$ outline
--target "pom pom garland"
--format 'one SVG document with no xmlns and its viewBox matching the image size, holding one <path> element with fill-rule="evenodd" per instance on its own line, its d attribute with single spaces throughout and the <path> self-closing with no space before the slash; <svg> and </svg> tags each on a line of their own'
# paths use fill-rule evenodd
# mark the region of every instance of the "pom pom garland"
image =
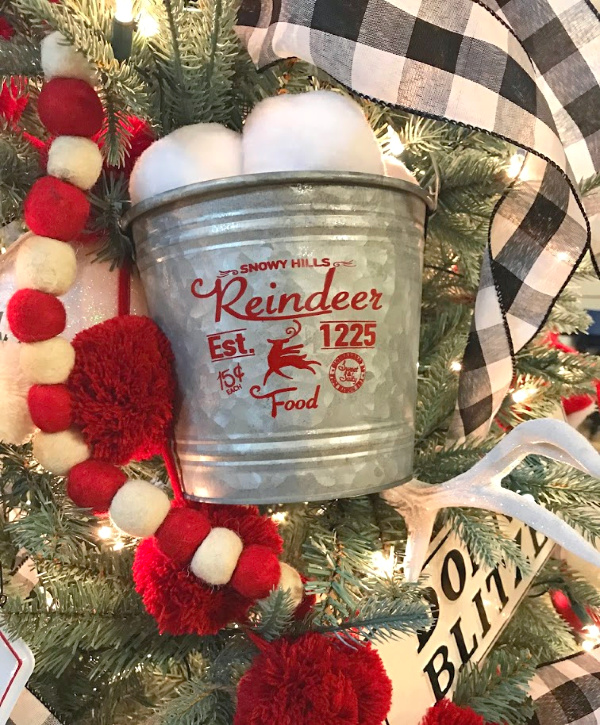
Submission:
<svg viewBox="0 0 600 725">
<path fill-rule="evenodd" d="M 238 702 L 233 725 L 314 725 L 317 721 L 334 725 L 380 725 L 388 713 L 391 703 L 391 684 L 379 656 L 369 645 L 352 648 L 336 640 L 317 633 L 308 633 L 291 642 L 283 638 L 268 644 L 254 638 L 261 651 L 240 681 L 238 688 Z"/>
<path fill-rule="evenodd" d="M 85 508 L 91 508 L 95 514 L 104 514 L 108 511 L 113 498 L 127 479 L 125 473 L 120 469 L 109 464 L 93 460 L 88 460 L 73 467 L 69 473 L 67 488 L 67 493 L 76 505 Z"/>
<path fill-rule="evenodd" d="M 46 384 L 56 384 L 66 382 L 75 363 L 75 350 L 65 338 L 57 337 L 41 342 L 20 345 L 20 364 L 23 374 L 31 383 Z"/>
<path fill-rule="evenodd" d="M 99 97 L 92 87 L 85 81 L 74 78 L 54 78 L 43 85 L 38 100 L 38 112 L 40 119 L 52 136 L 80 136 L 90 138 L 100 131 L 103 121 L 103 110 Z"/>
<path fill-rule="evenodd" d="M 70 241 L 79 235 L 83 230 L 90 211 L 90 205 L 84 193 L 76 187 L 52 176 L 46 176 L 39 179 L 34 183 L 25 200 L 24 207 L 24 216 L 27 226 L 37 235 L 49 237 L 63 241 Z"/>
<path fill-rule="evenodd" d="M 90 139 L 74 136 L 60 136 L 53 141 L 50 147 L 47 164 L 47 174 L 66 181 L 83 190 L 89 190 L 97 181 L 102 169 L 103 161 L 101 153 L 97 145 Z"/>
<path fill-rule="evenodd" d="M 243 542 L 235 532 L 228 528 L 217 527 L 212 529 L 196 551 L 190 564 L 190 569 L 194 575 L 212 586 L 219 586 L 227 584 L 231 578 L 243 549 Z"/>
<path fill-rule="evenodd" d="M 58 296 L 65 294 L 70 288 L 75 280 L 76 274 L 76 256 L 71 246 L 60 241 L 46 237 L 34 235 L 25 240 L 19 247 L 15 264 L 15 275 L 18 288 L 30 288 Z"/>
<path fill-rule="evenodd" d="M 46 293 L 31 289 L 20 289 L 9 300 L 6 311 L 8 323 L 12 332 L 19 341 L 29 343 L 47 340 L 56 336 L 64 331 L 66 323 L 66 313 L 63 304 L 55 297 Z"/>
<path fill-rule="evenodd" d="M 109 508 L 109 514 L 114 525 L 123 532 L 131 536 L 140 538 L 153 536 L 168 514 L 170 506 L 169 500 L 165 492 L 148 482 L 140 480 L 130 480 L 121 486 L 113 498 Z"/>
<path fill-rule="evenodd" d="M 242 172 L 242 140 L 239 134 L 217 123 L 202 123 L 182 127 L 155 142 L 141 155 L 132 172 L 130 182 L 130 193 L 133 203 L 137 203 L 145 199 L 175 188 L 213 179 L 235 176 Z"/>
<path fill-rule="evenodd" d="M 210 532 L 211 525 L 207 517 L 200 512 L 190 508 L 172 508 L 155 535 L 158 548 L 176 564 L 183 566 L 189 564 L 196 550 Z"/>
<path fill-rule="evenodd" d="M 35 385 L 30 388 L 28 395 L 28 404 L 32 420 L 36 426 L 46 433 L 55 433 L 70 428 L 72 420 L 71 398 L 67 387 L 63 384 L 56 385 Z"/>
<path fill-rule="evenodd" d="M 243 174 L 283 171 L 330 170 L 383 174 L 383 163 L 379 144 L 360 106 L 353 100 L 336 92 L 325 90 L 299 94 L 284 94 L 266 99 L 257 104 L 246 119 L 243 135 Z"/>
<path fill-rule="evenodd" d="M 17 445 L 22 445 L 34 430 L 34 425 L 31 419 L 27 403 L 27 382 L 24 378 L 20 365 L 20 346 L 16 342 L 7 340 L 0 343 L 0 415 L 0 441 Z"/>
<path fill-rule="evenodd" d="M 75 50 L 60 32 L 56 31 L 46 36 L 41 42 L 41 64 L 46 81 L 56 77 L 79 79 L 89 84 L 94 84 L 96 73 L 83 54 Z"/>
<path fill-rule="evenodd" d="M 82 431 L 94 453 L 94 458 L 118 465 L 124 464 L 133 458 L 145 458 L 161 451 L 172 426 L 175 385 L 172 369 L 172 354 L 168 340 L 153 321 L 146 317 L 123 316 L 111 319 L 80 332 L 72 341 L 77 354 L 74 368 L 69 379 L 69 387 L 73 400 L 74 422 Z"/>
<path fill-rule="evenodd" d="M 276 555 L 267 547 L 256 545 L 251 545 L 244 548 L 239 558 L 231 580 L 231 586 L 242 595 L 250 599 L 260 599 L 268 597 L 270 592 L 277 587 L 281 576 L 281 570 L 280 563 Z"/>
<path fill-rule="evenodd" d="M 442 699 L 428 710 L 420 725 L 485 725 L 484 719 L 470 708 L 460 707 L 447 699 Z"/>
<path fill-rule="evenodd" d="M 301 575 L 292 567 L 288 564 L 284 562 L 280 562 L 280 578 L 278 584 L 278 588 L 288 593 L 290 599 L 295 608 L 301 604 L 304 597 L 304 586 Z"/>
<path fill-rule="evenodd" d="M 89 458 L 89 449 L 79 433 L 73 429 L 56 433 L 49 433 L 39 432 L 33 439 L 33 454 L 40 464 L 50 472 L 61 476 L 66 475 L 73 467 Z"/>
</svg>

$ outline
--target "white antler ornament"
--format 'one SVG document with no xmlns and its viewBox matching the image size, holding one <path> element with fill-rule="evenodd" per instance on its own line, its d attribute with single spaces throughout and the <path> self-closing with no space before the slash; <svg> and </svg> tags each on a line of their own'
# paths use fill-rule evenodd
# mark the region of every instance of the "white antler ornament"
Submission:
<svg viewBox="0 0 600 725">
<path fill-rule="evenodd" d="M 440 484 L 428 484 L 414 479 L 408 483 L 386 491 L 381 494 L 405 519 L 408 531 L 408 540 L 404 567 L 407 581 L 417 581 L 424 564 L 437 514 L 441 508 L 465 506 L 484 509 L 516 518 L 552 539 L 566 549 L 588 562 L 600 567 L 600 553 L 567 523 L 532 500 L 502 487 L 502 479 L 528 455 L 540 455 L 572 466 L 596 478 L 600 478 L 600 455 L 585 438 L 566 423 L 555 419 L 541 419 L 522 423 L 502 439 L 494 449 L 468 471 Z"/>
</svg>

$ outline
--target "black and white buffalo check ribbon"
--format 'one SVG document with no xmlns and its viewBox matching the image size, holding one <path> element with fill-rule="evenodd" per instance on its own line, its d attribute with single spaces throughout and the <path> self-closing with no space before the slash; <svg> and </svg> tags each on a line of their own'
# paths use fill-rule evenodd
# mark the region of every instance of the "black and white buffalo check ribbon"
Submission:
<svg viewBox="0 0 600 725">
<path fill-rule="evenodd" d="M 593 725 L 600 722 L 600 648 L 592 651 L 575 655 L 545 666 L 539 669 L 530 686 L 530 694 L 534 700 L 535 714 L 529 725 Z"/>
<path fill-rule="evenodd" d="M 589 227 L 574 182 L 600 170 L 600 16 L 588 0 L 242 0 L 238 30 L 256 64 L 262 67 L 279 58 L 297 57 L 314 64 L 357 93 L 426 116 L 448 120 L 493 133 L 528 151 L 519 184 L 508 190 L 498 204 L 490 226 L 489 244 L 483 263 L 480 286 L 461 375 L 458 408 L 451 432 L 454 439 L 485 435 L 512 381 L 514 355 L 539 331 L 556 299 L 589 245 Z"/>
</svg>

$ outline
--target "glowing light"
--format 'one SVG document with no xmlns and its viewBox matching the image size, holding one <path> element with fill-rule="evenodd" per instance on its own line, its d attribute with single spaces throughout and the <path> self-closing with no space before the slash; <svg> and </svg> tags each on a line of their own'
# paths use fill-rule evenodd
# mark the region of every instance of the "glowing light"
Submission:
<svg viewBox="0 0 600 725">
<path fill-rule="evenodd" d="M 583 628 L 586 632 L 588 637 L 595 640 L 600 639 L 600 628 L 596 625 L 588 625 Z"/>
<path fill-rule="evenodd" d="M 589 639 L 585 639 L 582 643 L 582 649 L 588 652 L 592 650 L 593 650 L 596 645 L 595 641 Z"/>
<path fill-rule="evenodd" d="M 125 545 L 123 541 L 121 540 L 117 540 L 111 548 L 115 551 L 119 551 L 123 549 Z"/>
<path fill-rule="evenodd" d="M 568 262 L 570 258 L 569 254 L 566 252 L 559 252 L 557 255 L 557 259 L 560 261 L 564 262 Z"/>
<path fill-rule="evenodd" d="M 396 562 L 395 557 L 394 547 L 391 545 L 388 555 L 381 551 L 375 551 L 372 556 L 372 566 L 373 570 L 377 575 L 390 578 L 393 576 Z"/>
<path fill-rule="evenodd" d="M 288 515 L 288 513 L 284 511 L 279 511 L 274 513 L 271 517 L 272 521 L 277 524 L 283 524 L 287 521 Z"/>
<path fill-rule="evenodd" d="M 389 152 L 394 156 L 398 156 L 402 154 L 405 149 L 405 147 L 399 135 L 392 127 L 388 125 L 387 131 L 388 145 Z"/>
<path fill-rule="evenodd" d="M 522 154 L 516 153 L 511 157 L 506 173 L 509 178 L 517 178 L 520 174 L 523 166 L 524 158 Z"/>
<path fill-rule="evenodd" d="M 100 539 L 105 540 L 111 539 L 114 533 L 112 527 L 105 525 L 98 528 L 97 534 Z"/>
<path fill-rule="evenodd" d="M 146 12 L 142 12 L 139 17 L 137 24 L 137 31 L 142 37 L 149 38 L 159 33 L 159 24 L 155 17 Z"/>
<path fill-rule="evenodd" d="M 122 23 L 131 23 L 133 20 L 133 0 L 116 0 L 115 19 Z"/>
<path fill-rule="evenodd" d="M 524 387 L 517 390 L 512 393 L 512 398 L 515 403 L 520 403 L 524 402 L 535 395 L 539 390 L 535 387 Z"/>
<path fill-rule="evenodd" d="M 456 360 L 456 361 L 451 362 L 450 367 L 451 370 L 455 372 L 459 372 L 462 368 L 462 366 L 461 362 Z"/>
</svg>

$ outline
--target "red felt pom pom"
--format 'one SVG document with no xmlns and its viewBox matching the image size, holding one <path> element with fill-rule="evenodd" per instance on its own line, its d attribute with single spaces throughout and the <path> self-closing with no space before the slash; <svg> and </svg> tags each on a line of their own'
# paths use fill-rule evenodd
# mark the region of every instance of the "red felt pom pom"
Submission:
<svg viewBox="0 0 600 725">
<path fill-rule="evenodd" d="M 277 587 L 281 574 L 281 569 L 278 558 L 269 548 L 259 545 L 251 545 L 244 548 L 240 556 L 235 570 L 230 582 L 231 586 L 242 595 L 251 599 L 261 599 L 267 597 L 272 590 Z"/>
<path fill-rule="evenodd" d="M 14 293 L 8 303 L 6 311 L 9 327 L 17 339 L 22 342 L 34 342 L 46 340 L 55 337 L 65 330 L 66 322 L 66 313 L 62 302 L 52 295 L 34 289 L 21 289 Z"/>
<path fill-rule="evenodd" d="M 24 215 L 26 224 L 35 234 L 65 241 L 70 241 L 80 234 L 84 227 L 90 212 L 90 204 L 83 191 L 72 185 L 52 176 L 44 176 L 35 182 L 25 200 L 24 207 Z"/>
<path fill-rule="evenodd" d="M 443 699 L 430 708 L 421 722 L 421 725 L 485 725 L 483 717 L 474 712 L 472 709 L 460 707 L 449 700 Z"/>
<path fill-rule="evenodd" d="M 313 725 L 318 722 L 333 725 L 380 725 L 388 713 L 391 702 L 391 684 L 379 656 L 369 645 L 352 648 L 336 640 L 317 633 L 309 633 L 293 641 L 279 639 L 272 643 L 256 642 L 261 651 L 239 683 L 237 707 L 233 725 L 269 725 L 273 723 L 289 723 L 295 725 Z"/>
<path fill-rule="evenodd" d="M 4 16 L 0 16 L 0 38 L 6 40 L 10 40 L 15 33 L 14 29 Z"/>
<path fill-rule="evenodd" d="M 126 480 L 126 475 L 121 469 L 106 463 L 90 459 L 74 466 L 69 473 L 67 485 L 67 494 L 77 506 L 93 509 L 95 514 L 103 514 L 107 512 L 114 496 Z"/>
<path fill-rule="evenodd" d="M 101 129 L 103 120 L 103 108 L 97 93 L 86 81 L 72 78 L 54 78 L 43 85 L 38 100 L 38 112 L 40 119 L 49 132 L 55 136 L 64 135 L 92 137 Z"/>
<path fill-rule="evenodd" d="M 44 432 L 53 433 L 65 430 L 71 426 L 72 418 L 71 397 L 66 385 L 57 384 L 55 385 L 33 385 L 28 392 L 28 402 L 30 414 L 34 424 Z"/>
<path fill-rule="evenodd" d="M 211 530 L 211 525 L 207 517 L 199 511 L 189 508 L 178 507 L 171 510 L 155 534 L 157 546 L 167 557 L 180 566 L 189 564 L 196 550 Z"/>
<path fill-rule="evenodd" d="M 173 371 L 173 357 L 168 340 L 154 322 L 146 317 L 123 316 L 111 319 L 80 332 L 72 342 L 77 357 L 68 384 L 73 402 L 73 418 L 93 452 L 94 458 L 118 465 L 124 464 L 133 459 L 146 458 L 161 451 L 169 436 L 172 423 L 175 386 Z"/>
<path fill-rule="evenodd" d="M 134 581 L 148 611 L 156 619 L 161 633 L 167 632 L 174 635 L 195 633 L 201 635 L 214 634 L 231 622 L 244 620 L 253 601 L 241 595 L 228 585 L 214 588 L 206 584 L 192 574 L 187 566 L 178 565 L 159 550 L 155 536 L 142 541 L 137 549 L 133 569 Z M 187 507 L 203 513 L 213 526 L 227 526 L 237 532 L 245 545 L 260 544 L 266 546 L 275 553 L 280 553 L 282 542 L 275 524 L 267 517 L 260 515 L 257 508 L 252 506 L 245 507 L 186 502 L 173 504 L 172 511 L 178 508 Z"/>
</svg>

